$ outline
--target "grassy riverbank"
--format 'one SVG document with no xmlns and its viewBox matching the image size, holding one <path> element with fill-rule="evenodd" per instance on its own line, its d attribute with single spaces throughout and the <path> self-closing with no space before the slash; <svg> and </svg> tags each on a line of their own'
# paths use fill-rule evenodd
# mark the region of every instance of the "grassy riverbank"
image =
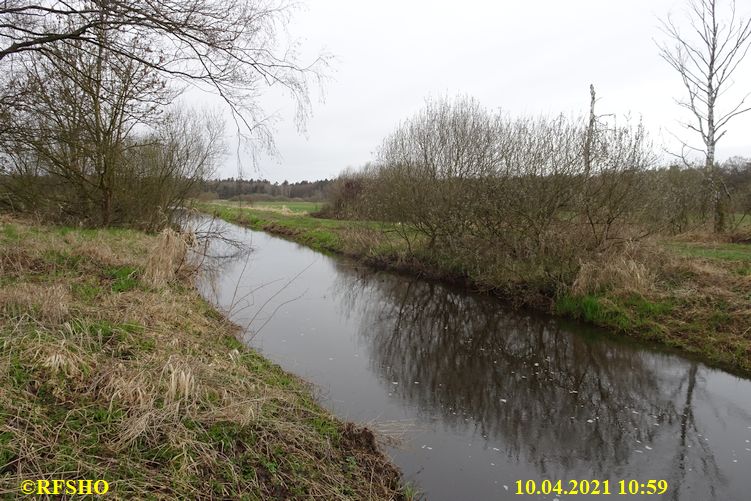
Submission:
<svg viewBox="0 0 751 501">
<path fill-rule="evenodd" d="M 681 350 L 728 369 L 751 375 L 751 244 L 705 241 L 698 237 L 642 242 L 615 256 L 606 256 L 595 262 L 582 263 L 580 272 L 567 290 L 554 292 L 539 290 L 534 283 L 517 280 L 512 283 L 505 276 L 490 276 L 481 270 L 474 270 L 459 258 L 446 256 L 428 249 L 424 241 L 404 228 L 376 222 L 348 221 L 313 218 L 301 211 L 295 214 L 263 208 L 233 206 L 229 204 L 203 204 L 201 209 L 229 221 L 286 237 L 319 250 L 348 255 L 379 266 L 467 284 L 475 288 L 494 292 L 520 303 L 545 309 L 563 316 L 578 318 L 635 338 L 658 342 Z"/>
<path fill-rule="evenodd" d="M 110 482 L 109 498 L 118 499 L 142 498 L 197 499 L 401 499 L 398 472 L 378 450 L 371 432 L 340 421 L 318 406 L 304 383 L 237 342 L 234 328 L 189 285 L 187 268 L 174 274 L 184 255 L 183 241 L 173 233 L 154 236 L 123 230 L 86 230 L 39 226 L 4 217 L 0 223 L 0 498 L 19 495 L 19 484 L 26 479 L 104 479 Z"/>
</svg>

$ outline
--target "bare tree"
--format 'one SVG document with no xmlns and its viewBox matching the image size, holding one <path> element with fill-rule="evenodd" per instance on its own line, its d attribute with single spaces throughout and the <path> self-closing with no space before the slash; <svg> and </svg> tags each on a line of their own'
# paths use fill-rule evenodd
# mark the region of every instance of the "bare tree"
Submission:
<svg viewBox="0 0 751 501">
<path fill-rule="evenodd" d="M 223 156 L 225 143 L 223 139 L 224 123 L 219 114 L 211 110 L 190 110 L 178 105 L 167 110 L 151 133 L 137 136 L 128 144 L 130 154 L 118 167 L 116 200 L 121 218 L 141 228 L 156 230 L 175 221 L 185 207 L 190 205 L 189 198 L 197 192 L 199 183 L 213 174 L 219 160 Z"/>
<path fill-rule="evenodd" d="M 5 0 L 0 3 L 0 62 L 5 73 L 12 73 L 13 62 L 33 53 L 49 53 L 51 46 L 63 51 L 70 47 L 80 47 L 89 52 L 103 51 L 113 57 L 128 58 L 157 72 L 163 78 L 180 79 L 219 94 L 229 105 L 238 124 L 238 131 L 270 147 L 274 144 L 268 126 L 269 118 L 259 106 L 256 98 L 263 87 L 278 84 L 287 89 L 297 104 L 298 119 L 304 122 L 309 110 L 308 84 L 311 76 L 320 76 L 318 70 L 326 58 L 318 58 L 309 65 L 299 65 L 294 47 L 280 47 L 280 35 L 295 4 L 284 0 Z M 6 105 L 8 93 L 2 92 L 1 104 Z M 102 39 L 101 32 L 118 34 Z M 146 52 L 139 50 L 143 44 L 149 48 Z M 16 88 L 5 81 L 3 87 Z"/>
<path fill-rule="evenodd" d="M 684 124 L 690 130 L 700 135 L 704 148 L 691 148 L 702 152 L 705 157 L 705 175 L 712 191 L 715 232 L 723 232 L 728 226 L 726 200 L 730 195 L 722 183 L 715 161 L 716 145 L 726 132 L 728 123 L 735 117 L 750 110 L 751 106 L 746 104 L 747 95 L 729 107 L 720 108 L 718 101 L 733 82 L 732 78 L 748 53 L 751 46 L 751 19 L 744 19 L 737 16 L 735 0 L 730 0 L 729 13 L 726 18 L 720 15 L 720 0 L 688 0 L 689 28 L 685 34 L 669 16 L 662 23 L 662 29 L 669 40 L 659 46 L 660 56 L 680 74 L 688 97 L 677 102 L 694 116 L 694 122 Z"/>
<path fill-rule="evenodd" d="M 594 115 L 595 94 L 591 88 L 592 105 L 590 119 L 560 117 L 510 117 L 499 110 L 489 110 L 471 98 L 429 100 L 421 112 L 400 124 L 384 141 L 378 152 L 378 163 L 348 181 L 360 181 L 358 193 L 345 201 L 354 214 L 369 219 L 391 222 L 410 253 L 429 251 L 431 259 L 460 264 L 462 268 L 497 283 L 534 282 L 549 291 L 574 276 L 583 258 L 623 246 L 626 241 L 643 236 L 645 171 L 652 165 L 650 144 L 641 125 L 634 127 Z M 339 201 L 345 202 L 341 191 Z"/>
<path fill-rule="evenodd" d="M 17 96 L 13 109 L 6 110 L 8 130 L 0 136 L 0 172 L 6 175 L 0 178 L 1 202 L 18 211 L 32 212 L 55 220 L 105 226 L 124 224 L 156 230 L 169 223 L 175 207 L 180 207 L 197 182 L 210 174 L 222 152 L 222 123 L 217 116 L 165 109 L 177 94 L 154 69 L 136 59 L 108 52 L 102 48 L 123 35 L 117 32 L 94 27 L 103 43 L 90 52 L 80 40 L 70 41 L 67 50 L 52 44 L 43 51 L 29 53 L 19 64 L 23 66 L 23 78 L 17 87 L 25 91 Z M 132 54 L 148 53 L 148 46 L 131 40 Z"/>
<path fill-rule="evenodd" d="M 19 62 L 24 68 L 24 78 L 19 87 L 25 89 L 25 95 L 17 100 L 10 114 L 10 128 L 2 139 L 2 148 L 16 167 L 9 169 L 11 173 L 39 184 L 51 180 L 74 191 L 75 195 L 66 190 L 57 191 L 59 211 L 87 217 L 96 213 L 100 219 L 99 224 L 106 226 L 112 222 L 119 167 L 127 155 L 127 140 L 137 126 L 148 124 L 159 115 L 159 108 L 171 102 L 173 93 L 155 71 L 131 58 L 111 54 L 102 48 L 118 37 L 119 33 L 97 28 L 95 35 L 102 43 L 90 52 L 81 47 L 82 42 L 74 40 L 72 47 L 49 46 L 42 52 L 36 52 Z M 38 207 L 38 190 L 12 190 L 13 194 L 26 193 L 30 195 L 27 201 Z M 149 47 L 133 43 L 132 54 L 145 53 Z M 47 190 L 44 200 L 51 201 L 53 193 Z"/>
</svg>

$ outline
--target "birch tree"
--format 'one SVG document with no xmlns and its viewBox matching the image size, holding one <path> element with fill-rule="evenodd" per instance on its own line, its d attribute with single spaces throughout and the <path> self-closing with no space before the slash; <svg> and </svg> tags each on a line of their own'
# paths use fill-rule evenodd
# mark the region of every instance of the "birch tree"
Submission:
<svg viewBox="0 0 751 501">
<path fill-rule="evenodd" d="M 724 232 L 728 226 L 728 199 L 730 195 L 722 181 L 715 157 L 717 144 L 727 132 L 729 123 L 736 117 L 751 110 L 747 99 L 749 95 L 729 103 L 723 95 L 734 82 L 734 78 L 749 52 L 751 44 L 751 18 L 745 19 L 737 14 L 735 0 L 730 0 L 725 10 L 721 0 L 688 0 L 688 22 L 687 29 L 681 29 L 669 15 L 662 23 L 662 30 L 668 39 L 659 46 L 660 56 L 679 74 L 685 90 L 684 97 L 676 102 L 692 115 L 692 121 L 685 123 L 685 127 L 701 138 L 702 147 L 685 146 L 701 152 L 704 157 L 704 173 L 711 191 L 714 232 Z M 744 86 L 751 92 L 751 83 L 743 82 Z"/>
</svg>

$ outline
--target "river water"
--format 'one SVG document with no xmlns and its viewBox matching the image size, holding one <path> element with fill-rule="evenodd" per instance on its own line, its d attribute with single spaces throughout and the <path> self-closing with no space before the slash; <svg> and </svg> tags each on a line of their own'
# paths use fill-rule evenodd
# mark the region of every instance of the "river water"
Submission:
<svg viewBox="0 0 751 501">
<path fill-rule="evenodd" d="M 391 273 L 373 271 L 349 260 L 329 257 L 292 242 L 225 223 L 217 223 L 227 236 L 253 249 L 233 259 L 220 259 L 216 275 L 202 285 L 202 293 L 248 330 L 244 341 L 284 368 L 315 384 L 322 404 L 344 419 L 366 424 L 400 440 L 385 449 L 406 476 L 429 500 L 542 499 L 603 499 L 599 496 L 516 494 L 518 480 L 534 480 L 539 490 L 542 479 L 561 480 L 564 490 L 571 487 L 569 480 L 610 480 L 610 492 L 619 491 L 618 481 L 667 480 L 668 488 L 664 495 L 610 495 L 603 498 L 751 501 L 751 381 L 660 350 L 630 343 L 582 325 L 531 313 L 510 310 L 494 298 Z M 225 244 L 215 241 L 211 252 L 225 256 L 234 252 Z"/>
</svg>

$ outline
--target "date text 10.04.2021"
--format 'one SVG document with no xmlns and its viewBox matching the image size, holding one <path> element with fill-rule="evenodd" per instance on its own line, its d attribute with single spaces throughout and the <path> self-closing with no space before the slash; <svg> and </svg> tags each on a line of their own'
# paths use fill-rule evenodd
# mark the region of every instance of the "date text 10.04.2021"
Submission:
<svg viewBox="0 0 751 501">
<path fill-rule="evenodd" d="M 570 480 L 564 481 L 560 480 L 554 481 L 545 479 L 541 481 L 531 480 L 516 480 L 516 495 L 547 495 L 551 494 L 568 495 L 662 495 L 668 490 L 668 482 L 664 480 L 621 480 L 617 481 L 603 480 Z"/>
</svg>

